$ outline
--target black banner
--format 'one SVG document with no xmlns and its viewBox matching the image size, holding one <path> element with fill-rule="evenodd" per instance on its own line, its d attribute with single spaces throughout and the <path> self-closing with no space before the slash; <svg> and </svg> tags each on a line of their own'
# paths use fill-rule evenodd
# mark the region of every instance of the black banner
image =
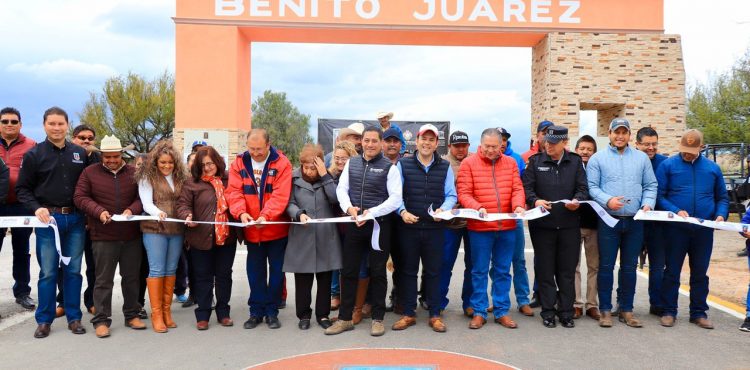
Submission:
<svg viewBox="0 0 750 370">
<path fill-rule="evenodd" d="M 447 142 L 450 132 L 450 121 L 444 121 L 439 122 L 433 121 L 391 121 L 392 124 L 396 124 L 402 131 L 407 145 L 406 150 L 411 153 L 414 153 L 416 146 L 415 142 L 418 131 L 421 126 L 425 124 L 432 124 L 436 126 L 439 131 L 438 145 L 437 152 L 442 155 L 447 153 Z M 366 127 L 373 126 L 379 127 L 379 122 L 376 120 L 364 120 L 334 119 L 318 118 L 318 142 L 324 149 L 326 153 L 331 152 L 333 148 L 339 130 L 355 122 L 362 122 Z"/>
</svg>

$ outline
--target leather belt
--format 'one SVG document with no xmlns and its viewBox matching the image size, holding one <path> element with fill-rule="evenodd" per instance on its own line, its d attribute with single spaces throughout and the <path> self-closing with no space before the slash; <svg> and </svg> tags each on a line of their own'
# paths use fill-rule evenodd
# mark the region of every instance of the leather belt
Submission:
<svg viewBox="0 0 750 370">
<path fill-rule="evenodd" d="M 44 206 L 42 207 L 47 208 L 50 214 L 56 214 L 54 213 L 66 215 L 68 214 L 72 214 L 76 211 L 74 207 L 58 207 L 48 206 Z"/>
</svg>

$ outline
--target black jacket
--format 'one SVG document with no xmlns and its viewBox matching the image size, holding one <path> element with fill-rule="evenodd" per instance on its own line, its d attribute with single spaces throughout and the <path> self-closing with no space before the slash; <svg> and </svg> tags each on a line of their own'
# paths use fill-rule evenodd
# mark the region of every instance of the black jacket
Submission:
<svg viewBox="0 0 750 370">
<path fill-rule="evenodd" d="M 532 209 L 536 201 L 542 199 L 550 202 L 559 200 L 568 199 L 588 200 L 589 196 L 586 175 L 581 158 L 576 154 L 565 151 L 559 164 L 544 152 L 535 154 L 530 158 L 523 176 L 523 181 L 527 204 Z M 552 204 L 550 215 L 536 220 L 529 221 L 530 227 L 559 229 L 563 228 L 580 227 L 578 211 L 570 211 L 561 203 Z"/>
</svg>

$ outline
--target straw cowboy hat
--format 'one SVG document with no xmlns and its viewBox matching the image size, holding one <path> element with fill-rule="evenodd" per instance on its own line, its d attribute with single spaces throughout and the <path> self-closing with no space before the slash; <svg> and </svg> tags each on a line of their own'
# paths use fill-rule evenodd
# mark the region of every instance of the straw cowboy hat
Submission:
<svg viewBox="0 0 750 370">
<path fill-rule="evenodd" d="M 103 153 L 110 153 L 121 152 L 126 150 L 130 150 L 136 147 L 132 144 L 127 146 L 123 146 L 119 139 L 113 135 L 105 135 L 104 138 L 98 148 L 94 148 L 92 149 L 97 150 Z"/>
<path fill-rule="evenodd" d="M 382 111 L 377 113 L 377 119 L 380 119 L 384 117 L 388 117 L 389 120 L 392 119 L 392 118 L 394 114 L 393 112 L 386 112 Z"/>
</svg>

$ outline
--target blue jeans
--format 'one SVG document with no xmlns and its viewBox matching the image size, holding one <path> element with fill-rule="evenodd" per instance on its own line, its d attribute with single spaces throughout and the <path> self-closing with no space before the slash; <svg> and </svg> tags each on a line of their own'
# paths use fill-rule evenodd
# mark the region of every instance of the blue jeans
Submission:
<svg viewBox="0 0 750 370">
<path fill-rule="evenodd" d="M 248 302 L 250 315 L 258 318 L 278 316 L 278 306 L 281 299 L 284 276 L 282 269 L 287 240 L 286 236 L 285 238 L 257 243 L 247 242 L 247 251 L 246 268 L 250 290 L 250 295 Z"/>
<path fill-rule="evenodd" d="M 746 317 L 750 318 L 750 286 L 749 284 L 746 300 Z M 750 270 L 750 254 L 749 252 L 748 254 L 748 266 Z M 747 248 L 750 253 L 750 248 L 746 246 L 746 250 Z"/>
<path fill-rule="evenodd" d="M 55 246 L 55 235 L 52 228 L 35 228 L 36 238 L 36 254 L 40 269 L 38 284 L 38 304 L 35 317 L 38 324 L 51 324 L 55 318 L 56 299 L 55 301 L 58 269 L 62 265 L 64 292 L 64 306 L 67 322 L 81 320 L 82 314 L 80 307 L 82 280 L 80 271 L 84 247 L 85 227 L 85 220 L 83 214 L 77 213 L 64 215 L 56 213 L 52 215 L 58 225 L 62 255 L 72 258 L 68 265 L 62 264 Z"/>
<path fill-rule="evenodd" d="M 13 291 L 14 297 L 21 297 L 29 295 L 31 292 L 30 279 L 30 247 L 29 240 L 33 230 L 30 228 L 11 228 L 13 260 L 12 265 L 12 275 L 14 280 Z M 18 203 L 2 205 L 0 216 L 29 216 L 31 214 L 24 206 Z M 0 235 L 5 236 L 6 229 L 2 228 L 0 231 Z M 0 251 L 2 248 L 2 241 L 0 238 Z"/>
<path fill-rule="evenodd" d="M 529 282 L 525 257 L 525 240 L 523 224 L 523 220 L 518 220 L 516 229 L 515 230 L 515 247 L 512 260 L 513 276 L 513 285 L 518 307 L 530 304 L 529 297 Z"/>
<path fill-rule="evenodd" d="M 597 279 L 600 310 L 604 312 L 612 311 L 612 291 L 614 283 L 614 267 L 619 250 L 620 256 L 620 271 L 618 285 L 619 304 L 621 312 L 632 312 L 636 282 L 636 268 L 643 241 L 643 222 L 634 220 L 630 218 L 622 218 L 613 229 L 599 219 L 598 226 L 598 236 L 600 259 L 600 266 Z"/>
<path fill-rule="evenodd" d="M 661 298 L 661 287 L 664 276 L 665 262 L 666 241 L 663 237 L 664 228 L 669 225 L 660 224 L 659 222 L 647 222 L 644 226 L 644 240 L 648 253 L 649 275 L 649 284 L 648 289 L 650 305 L 656 308 L 663 308 L 664 305 Z"/>
<path fill-rule="evenodd" d="M 666 250 L 666 267 L 661 291 L 664 304 L 663 315 L 676 317 L 677 313 L 680 281 L 680 275 L 686 255 L 689 259 L 690 275 L 690 303 L 689 307 L 691 319 L 706 318 L 708 309 L 707 298 L 709 290 L 709 280 L 707 273 L 713 246 L 713 229 L 703 227 L 695 225 L 670 225 L 666 226 L 666 232 L 669 237 L 669 241 Z"/>
<path fill-rule="evenodd" d="M 472 267 L 471 260 L 470 245 L 468 237 L 468 232 L 466 228 L 456 229 L 451 229 L 445 228 L 444 233 L 443 257 L 440 274 L 440 309 L 445 310 L 449 302 L 448 293 L 453 269 L 458 256 L 459 249 L 462 241 L 464 248 L 464 263 L 465 267 L 463 277 L 463 283 L 461 297 L 463 302 L 462 307 L 464 310 L 470 307 L 470 298 L 472 294 L 472 282 L 471 273 Z"/>
<path fill-rule="evenodd" d="M 155 278 L 169 276 L 175 276 L 178 264 L 182 251 L 184 236 L 181 234 L 175 235 L 148 233 L 143 233 L 143 243 L 147 253 L 149 268 L 149 278 Z"/>
<path fill-rule="evenodd" d="M 511 276 L 510 271 L 515 244 L 515 229 L 506 231 L 499 231 L 479 232 L 469 231 L 469 240 L 471 244 L 472 278 L 472 284 L 473 292 L 470 300 L 475 316 L 487 317 L 488 301 L 487 291 L 488 273 L 492 278 L 492 285 L 491 292 L 494 309 L 493 314 L 497 318 L 507 315 L 510 308 L 510 300 L 509 293 L 511 286 Z"/>
</svg>

